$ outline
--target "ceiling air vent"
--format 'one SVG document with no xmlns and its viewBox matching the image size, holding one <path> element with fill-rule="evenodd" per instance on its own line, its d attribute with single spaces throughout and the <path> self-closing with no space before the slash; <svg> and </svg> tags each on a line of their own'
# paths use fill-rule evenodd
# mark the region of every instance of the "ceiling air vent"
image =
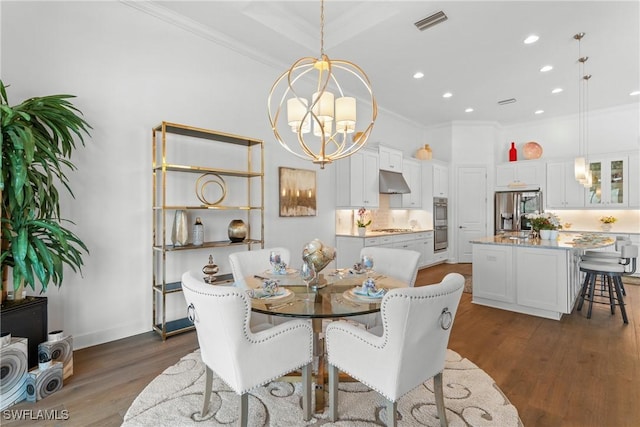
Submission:
<svg viewBox="0 0 640 427">
<path fill-rule="evenodd" d="M 414 23 L 415 26 L 421 31 L 423 31 L 430 27 L 431 27 L 448 19 L 448 18 L 443 11 L 439 11 L 425 18 Z"/>
<path fill-rule="evenodd" d="M 507 99 L 499 101 L 498 100 L 498 105 L 505 105 L 517 102 L 515 98 L 509 98 L 511 99 Z"/>
</svg>

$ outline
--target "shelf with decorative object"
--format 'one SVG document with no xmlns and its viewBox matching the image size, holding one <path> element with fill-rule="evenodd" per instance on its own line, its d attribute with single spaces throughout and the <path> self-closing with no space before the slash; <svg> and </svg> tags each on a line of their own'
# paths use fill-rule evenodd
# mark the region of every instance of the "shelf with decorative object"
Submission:
<svg viewBox="0 0 640 427">
<path fill-rule="evenodd" d="M 179 309 L 180 300 L 175 299 L 182 291 L 179 279 L 184 271 L 203 268 L 205 261 L 202 250 L 209 250 L 211 271 L 203 275 L 208 282 L 216 285 L 232 283 L 231 273 L 223 272 L 219 275 L 217 265 L 213 265 L 213 256 L 226 257 L 230 251 L 247 250 L 264 247 L 264 145 L 262 140 L 170 122 L 163 122 L 152 129 L 152 254 L 153 258 L 152 297 L 152 328 L 163 338 L 193 329 L 193 325 L 181 316 L 185 312 Z M 196 223 L 198 232 L 196 238 L 193 232 Z"/>
</svg>

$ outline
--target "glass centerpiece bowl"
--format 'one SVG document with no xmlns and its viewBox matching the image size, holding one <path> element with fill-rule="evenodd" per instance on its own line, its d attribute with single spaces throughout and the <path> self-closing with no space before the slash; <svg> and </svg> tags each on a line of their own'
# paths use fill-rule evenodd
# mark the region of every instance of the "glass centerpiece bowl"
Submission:
<svg viewBox="0 0 640 427">
<path fill-rule="evenodd" d="M 336 255 L 335 248 L 324 245 L 320 240 L 316 239 L 308 243 L 303 250 L 302 257 L 303 261 L 313 265 L 317 274 L 324 269 L 329 263 L 335 259 Z"/>
</svg>

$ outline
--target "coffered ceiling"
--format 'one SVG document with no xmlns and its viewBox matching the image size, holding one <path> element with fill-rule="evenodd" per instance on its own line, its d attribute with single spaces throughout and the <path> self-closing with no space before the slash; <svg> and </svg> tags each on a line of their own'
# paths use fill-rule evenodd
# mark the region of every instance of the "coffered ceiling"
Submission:
<svg viewBox="0 0 640 427">
<path fill-rule="evenodd" d="M 584 71 L 593 76 L 589 83 L 589 106 L 591 110 L 640 102 L 640 96 L 630 96 L 630 92 L 640 90 L 640 1 L 349 1 L 327 0 L 325 4 L 325 52 L 331 59 L 347 59 L 361 66 L 369 76 L 380 107 L 424 126 L 458 120 L 495 121 L 502 125 L 578 113 L 580 75 L 578 43 L 573 37 L 576 33 L 586 32 L 581 44 L 582 55 L 589 57 Z M 248 55 L 283 71 L 300 57 L 320 55 L 320 2 L 316 0 L 298 1 L 255 1 L 148 1 L 135 6 L 195 33 Z M 419 31 L 413 23 L 438 11 L 443 11 L 449 19 L 424 31 Z M 531 34 L 539 35 L 537 43 L 526 45 L 522 41 Z M 516 102 L 500 106 L 498 101 L 514 98 Z M 553 69 L 545 74 L 539 69 L 552 64 Z M 421 80 L 411 77 L 418 71 L 425 73 Z M 562 88 L 563 92 L 552 94 L 553 88 Z M 450 98 L 442 98 L 445 92 L 453 93 Z M 545 112 L 535 116 L 537 109 Z"/>
</svg>

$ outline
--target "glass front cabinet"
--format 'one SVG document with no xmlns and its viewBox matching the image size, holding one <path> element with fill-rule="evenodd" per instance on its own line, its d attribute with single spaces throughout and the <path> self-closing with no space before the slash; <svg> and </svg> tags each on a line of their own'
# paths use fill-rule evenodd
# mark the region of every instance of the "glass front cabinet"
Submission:
<svg viewBox="0 0 640 427">
<path fill-rule="evenodd" d="M 589 168 L 592 174 L 592 186 L 586 189 L 585 200 L 585 205 L 593 207 L 616 207 L 628 205 L 628 156 L 618 156 L 620 157 L 600 158 L 595 158 L 589 159 Z"/>
</svg>

